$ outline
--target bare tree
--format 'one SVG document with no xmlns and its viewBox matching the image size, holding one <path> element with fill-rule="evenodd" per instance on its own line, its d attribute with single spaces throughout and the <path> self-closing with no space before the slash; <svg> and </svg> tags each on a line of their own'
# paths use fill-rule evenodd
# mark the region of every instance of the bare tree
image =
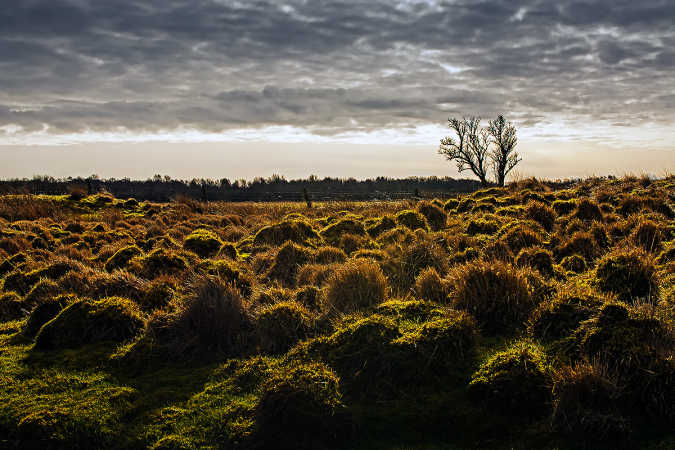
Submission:
<svg viewBox="0 0 675 450">
<path fill-rule="evenodd" d="M 499 115 L 497 119 L 489 121 L 487 131 L 489 133 L 492 143 L 496 146 L 488 153 L 493 163 L 493 169 L 496 181 L 499 186 L 504 186 L 505 180 L 508 174 L 522 159 L 514 149 L 517 143 L 516 132 L 515 126 L 501 115 Z"/>
<path fill-rule="evenodd" d="M 438 153 L 445 156 L 447 160 L 456 162 L 459 173 L 470 169 L 479 179 L 483 186 L 487 186 L 487 169 L 486 164 L 489 152 L 490 136 L 487 131 L 480 128 L 480 118 L 474 117 L 461 119 L 453 118 L 448 119 L 449 126 L 456 134 L 458 138 L 448 137 L 444 137 L 441 141 Z"/>
</svg>

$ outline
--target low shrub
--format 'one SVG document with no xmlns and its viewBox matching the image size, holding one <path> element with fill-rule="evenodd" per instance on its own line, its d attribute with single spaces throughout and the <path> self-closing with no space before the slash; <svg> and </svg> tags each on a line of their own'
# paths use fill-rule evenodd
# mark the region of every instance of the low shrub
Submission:
<svg viewBox="0 0 675 450">
<path fill-rule="evenodd" d="M 518 341 L 507 349 L 492 356 L 474 373 L 468 387 L 471 395 L 503 413 L 531 416 L 540 416 L 548 411 L 551 400 L 550 387 L 551 381 L 549 368 L 543 350 L 534 343 L 525 341 Z"/>
<path fill-rule="evenodd" d="M 144 327 L 144 322 L 137 304 L 127 299 L 115 297 L 95 301 L 87 299 L 74 302 L 60 311 L 56 317 L 42 326 L 37 334 L 35 342 L 35 348 L 41 350 L 49 350 L 78 347 L 85 344 L 104 341 L 125 341 L 136 335 Z"/>
<path fill-rule="evenodd" d="M 500 261 L 491 261 L 477 260 L 451 269 L 448 279 L 452 290 L 453 304 L 456 308 L 467 311 L 476 318 L 481 329 L 489 334 L 494 334 L 512 330 L 521 325 L 535 305 L 531 287 L 525 272 Z"/>
<path fill-rule="evenodd" d="M 191 251 L 204 258 L 215 256 L 222 247 L 223 243 L 216 234 L 211 231 L 204 229 L 197 229 L 185 238 L 183 246 L 186 250 Z"/>
<path fill-rule="evenodd" d="M 385 298 L 387 291 L 387 280 L 378 264 L 369 260 L 351 260 L 336 267 L 334 272 L 327 281 L 326 292 L 326 305 L 331 312 L 336 313 L 346 312 L 368 307 L 382 302 Z"/>
</svg>

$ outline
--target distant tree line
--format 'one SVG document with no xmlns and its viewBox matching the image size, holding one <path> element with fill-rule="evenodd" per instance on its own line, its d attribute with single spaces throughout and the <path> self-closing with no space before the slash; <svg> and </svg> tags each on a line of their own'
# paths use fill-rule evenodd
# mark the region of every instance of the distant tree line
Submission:
<svg viewBox="0 0 675 450">
<path fill-rule="evenodd" d="M 418 196 L 440 196 L 473 191 L 481 187 L 479 180 L 457 179 L 449 177 L 412 177 L 401 179 L 384 177 L 362 180 L 351 178 L 334 178 L 328 177 L 321 179 L 314 175 L 306 179 L 295 179 L 289 180 L 278 174 L 267 178 L 257 177 L 251 180 L 207 179 L 177 180 L 166 176 L 158 175 L 146 180 L 117 179 L 113 178 L 102 179 L 94 175 L 86 178 L 56 178 L 48 176 L 36 176 L 32 178 L 0 180 L 0 194 L 17 193 L 46 194 L 68 194 L 74 189 L 84 190 L 90 193 L 106 191 L 119 198 L 133 198 L 155 201 L 168 201 L 180 196 L 186 196 L 202 200 L 224 200 L 229 201 L 304 200 L 304 191 L 315 200 L 330 199 L 351 199 L 398 198 Z"/>
</svg>

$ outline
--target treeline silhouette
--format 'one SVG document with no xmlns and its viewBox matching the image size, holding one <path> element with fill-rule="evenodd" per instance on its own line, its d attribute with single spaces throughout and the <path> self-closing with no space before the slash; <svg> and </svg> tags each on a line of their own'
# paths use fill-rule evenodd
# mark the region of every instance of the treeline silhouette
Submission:
<svg viewBox="0 0 675 450">
<path fill-rule="evenodd" d="M 56 178 L 49 176 L 36 176 L 32 178 L 0 180 L 0 194 L 20 193 L 27 194 L 66 194 L 78 189 L 90 193 L 105 191 L 119 198 L 133 198 L 155 201 L 169 201 L 182 195 L 201 200 L 248 201 L 276 201 L 280 200 L 303 201 L 305 190 L 313 200 L 350 199 L 390 199 L 418 196 L 445 196 L 463 192 L 470 192 L 480 188 L 480 183 L 475 180 L 446 177 L 411 177 L 400 179 L 381 176 L 373 179 L 359 180 L 352 178 L 334 178 L 328 177 L 321 179 L 313 175 L 306 179 L 295 179 L 289 180 L 278 174 L 267 178 L 257 177 L 251 180 L 205 179 L 180 180 L 160 175 L 144 180 L 134 180 L 127 178 L 118 179 L 112 178 L 102 179 L 95 175 L 85 178 Z"/>
</svg>

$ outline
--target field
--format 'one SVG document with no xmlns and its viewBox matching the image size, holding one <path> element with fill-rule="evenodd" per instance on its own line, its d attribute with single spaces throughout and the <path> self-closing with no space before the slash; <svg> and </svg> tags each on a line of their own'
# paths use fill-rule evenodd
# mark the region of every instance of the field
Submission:
<svg viewBox="0 0 675 450">
<path fill-rule="evenodd" d="M 0 199 L 0 448 L 342 448 L 407 449 L 474 448 L 675 448 L 675 394 L 675 177 L 660 178 L 587 179 L 566 190 L 555 190 L 534 178 L 445 200 L 305 203 L 204 203 L 185 197 L 170 203 L 153 203 L 80 192 L 59 196 L 7 195 Z"/>
</svg>

